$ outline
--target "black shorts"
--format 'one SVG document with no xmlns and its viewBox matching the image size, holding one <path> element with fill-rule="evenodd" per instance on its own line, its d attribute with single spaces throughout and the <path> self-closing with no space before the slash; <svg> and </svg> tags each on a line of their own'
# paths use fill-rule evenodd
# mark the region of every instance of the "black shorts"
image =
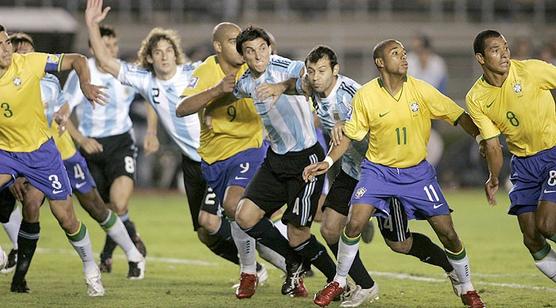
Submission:
<svg viewBox="0 0 556 308">
<path fill-rule="evenodd" d="M 350 201 L 354 190 L 358 182 L 358 181 L 350 176 L 342 170 L 341 170 L 335 179 L 324 202 L 322 209 L 324 211 L 325 208 L 330 208 L 342 215 L 347 216 L 349 212 Z"/>
<path fill-rule="evenodd" d="M 15 208 L 16 204 L 16 200 L 15 198 L 8 188 L 3 189 L 5 190 L 0 191 L 0 223 L 8 223 L 10 218 L 11 214 Z"/>
<path fill-rule="evenodd" d="M 182 168 L 184 180 L 184 183 L 194 230 L 195 231 L 200 227 L 198 219 L 199 215 L 201 209 L 209 213 L 221 216 L 220 204 L 215 194 L 207 184 L 202 175 L 201 167 L 201 163 L 190 159 L 184 155 L 182 155 Z"/>
<path fill-rule="evenodd" d="M 123 134 L 100 138 L 93 138 L 103 146 L 103 152 L 92 154 L 87 154 L 83 149 L 79 150 L 86 160 L 90 171 L 97 185 L 98 190 L 105 202 L 109 202 L 110 188 L 114 180 L 121 176 L 127 176 L 135 181 L 137 149 L 134 139 L 130 131 Z"/>
<path fill-rule="evenodd" d="M 407 215 L 401 202 L 396 198 L 390 198 L 389 207 L 390 205 L 390 214 L 388 218 L 377 216 L 378 224 L 381 233 L 384 238 L 389 240 L 393 242 L 401 242 L 405 240 L 411 236 L 411 233 L 409 229 Z"/>
<path fill-rule="evenodd" d="M 246 189 L 244 197 L 251 200 L 269 216 L 285 204 L 287 204 L 287 208 L 282 217 L 282 221 L 286 224 L 290 223 L 296 226 L 303 227 L 310 227 L 318 206 L 318 202 L 324 183 L 324 175 L 317 176 L 315 181 L 307 183 L 303 180 L 302 175 L 304 168 L 310 164 L 315 163 L 324 159 L 324 152 L 320 144 L 317 143 L 313 146 L 300 152 L 290 152 L 283 155 L 276 154 L 269 147 L 265 160 Z"/>
</svg>

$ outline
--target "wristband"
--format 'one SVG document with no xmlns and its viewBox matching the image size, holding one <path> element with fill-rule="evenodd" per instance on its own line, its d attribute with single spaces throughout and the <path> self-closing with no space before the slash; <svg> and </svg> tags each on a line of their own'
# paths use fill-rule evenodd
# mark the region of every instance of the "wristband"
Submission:
<svg viewBox="0 0 556 308">
<path fill-rule="evenodd" d="M 324 160 L 323 161 L 323 162 L 327 162 L 329 164 L 329 168 L 332 167 L 333 163 L 334 165 L 334 161 L 330 156 L 326 156 Z"/>
</svg>

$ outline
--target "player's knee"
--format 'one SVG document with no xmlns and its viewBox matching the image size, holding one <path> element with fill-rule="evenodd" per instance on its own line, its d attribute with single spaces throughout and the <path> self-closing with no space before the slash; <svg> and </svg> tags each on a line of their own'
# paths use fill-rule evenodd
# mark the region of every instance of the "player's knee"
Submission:
<svg viewBox="0 0 556 308">
<path fill-rule="evenodd" d="M 202 227 L 199 227 L 196 231 L 198 239 L 204 244 L 208 246 L 209 245 L 212 243 L 212 239 L 209 231 Z"/>
<path fill-rule="evenodd" d="M 342 230 L 337 226 L 336 226 L 326 223 L 326 221 L 321 224 L 320 231 L 323 238 L 324 238 L 327 243 L 337 243 L 339 240 L 341 233 Z"/>
<path fill-rule="evenodd" d="M 22 211 L 22 215 L 26 222 L 33 223 L 35 223 L 39 221 L 40 210 L 41 202 L 38 202 L 30 200 L 25 200 L 23 204 Z"/>
<path fill-rule="evenodd" d="M 310 232 L 310 228 L 306 227 L 297 227 L 290 224 L 288 226 L 288 240 L 289 242 L 291 247 L 296 247 L 300 245 L 309 239 L 311 235 Z"/>
<path fill-rule="evenodd" d="M 411 243 L 409 239 L 403 240 L 405 241 L 397 242 L 384 239 L 388 247 L 393 251 L 397 253 L 406 254 L 408 254 L 411 248 L 412 243 Z"/>
<path fill-rule="evenodd" d="M 356 237 L 360 235 L 362 231 L 364 226 L 368 220 L 361 219 L 359 218 L 354 218 L 353 215 L 347 224 L 345 230 L 346 235 L 349 237 Z"/>
<path fill-rule="evenodd" d="M 541 217 L 537 214 L 536 221 L 536 227 L 539 233 L 546 238 L 550 238 L 556 234 L 556 228 L 555 224 L 550 221 L 551 220 L 546 217 Z"/>
<path fill-rule="evenodd" d="M 242 199 L 239 203 L 235 215 L 235 220 L 242 229 L 250 228 L 257 224 L 264 216 L 264 212 L 255 205 L 254 203 L 247 199 Z"/>
<path fill-rule="evenodd" d="M 203 211 L 202 210 L 199 214 L 199 225 L 206 229 L 209 233 L 213 233 L 217 232 L 219 227 L 220 227 L 221 219 L 219 216 Z"/>
</svg>

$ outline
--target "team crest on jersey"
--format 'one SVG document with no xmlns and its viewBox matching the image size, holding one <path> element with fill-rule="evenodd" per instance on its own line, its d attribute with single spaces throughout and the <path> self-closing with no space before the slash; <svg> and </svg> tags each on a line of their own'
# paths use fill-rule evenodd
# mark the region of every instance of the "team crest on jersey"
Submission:
<svg viewBox="0 0 556 308">
<path fill-rule="evenodd" d="M 513 90 L 515 94 L 520 95 L 522 94 L 523 89 L 521 84 L 520 81 L 516 81 L 513 85 Z"/>
<path fill-rule="evenodd" d="M 413 112 L 418 112 L 419 110 L 419 104 L 416 102 L 412 102 L 410 105 L 410 110 Z"/>
<path fill-rule="evenodd" d="M 354 195 L 355 199 L 359 199 L 366 193 L 367 189 L 365 187 L 362 187 L 358 188 Z"/>
<path fill-rule="evenodd" d="M 195 86 L 196 86 L 199 79 L 198 77 L 192 77 L 187 87 L 190 88 L 195 88 Z"/>
<path fill-rule="evenodd" d="M 22 82 L 21 78 L 19 77 L 15 77 L 13 80 L 13 82 L 14 86 L 18 87 L 21 86 Z"/>
</svg>

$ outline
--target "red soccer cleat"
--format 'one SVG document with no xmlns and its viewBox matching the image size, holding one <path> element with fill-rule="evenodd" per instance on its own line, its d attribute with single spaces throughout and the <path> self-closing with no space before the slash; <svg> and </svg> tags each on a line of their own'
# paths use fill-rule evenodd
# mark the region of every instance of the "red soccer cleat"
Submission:
<svg viewBox="0 0 556 308">
<path fill-rule="evenodd" d="M 474 290 L 461 295 L 461 297 L 463 304 L 470 308 L 483 308 L 487 306 L 482 302 L 482 301 L 478 293 Z"/>
<path fill-rule="evenodd" d="M 256 274 L 241 273 L 240 278 L 240 283 L 237 289 L 236 290 L 235 294 L 238 299 L 250 298 L 251 297 L 255 294 L 257 283 L 257 278 Z"/>
<path fill-rule="evenodd" d="M 313 302 L 319 306 L 324 307 L 330 304 L 336 297 L 344 292 L 344 288 L 339 286 L 339 282 L 333 281 L 328 284 L 327 284 L 325 288 L 316 294 Z"/>
<path fill-rule="evenodd" d="M 290 295 L 293 297 L 306 297 L 308 296 L 308 292 L 304 285 L 303 279 L 301 278 L 300 278 L 292 294 Z"/>
</svg>

